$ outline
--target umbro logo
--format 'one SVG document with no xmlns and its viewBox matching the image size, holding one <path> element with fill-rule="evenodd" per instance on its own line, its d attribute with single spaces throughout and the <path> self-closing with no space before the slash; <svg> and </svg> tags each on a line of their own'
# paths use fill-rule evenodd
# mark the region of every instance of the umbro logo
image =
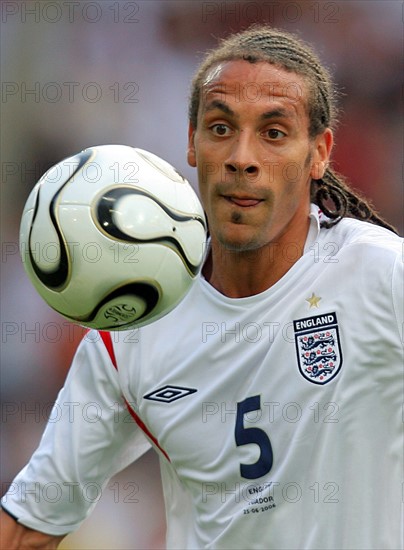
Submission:
<svg viewBox="0 0 404 550">
<path fill-rule="evenodd" d="M 170 403 L 177 400 L 187 396 L 197 391 L 197 389 L 170 385 L 166 385 L 152 392 L 145 395 L 143 399 L 162 402 L 166 403 Z"/>
</svg>

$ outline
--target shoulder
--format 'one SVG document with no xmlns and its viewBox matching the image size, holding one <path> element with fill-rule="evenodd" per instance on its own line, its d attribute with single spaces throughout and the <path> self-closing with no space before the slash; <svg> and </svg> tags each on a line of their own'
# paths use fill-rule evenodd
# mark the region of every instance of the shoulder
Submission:
<svg viewBox="0 0 404 550">
<path fill-rule="evenodd" d="M 382 227 L 366 222 L 349 218 L 345 218 L 336 225 L 329 229 L 322 228 L 320 231 L 319 240 L 323 243 L 334 243 L 338 253 L 351 255 L 358 255 L 362 258 L 373 258 L 377 257 L 384 262 L 395 262 L 401 258 L 403 250 L 404 240 L 392 232 Z"/>
<path fill-rule="evenodd" d="M 380 310 L 384 308 L 394 314 L 399 328 L 403 326 L 404 318 L 403 296 L 404 288 L 404 239 L 390 231 L 379 226 L 353 219 L 344 219 L 334 227 L 320 230 L 319 241 L 323 249 L 327 244 L 332 243 L 336 251 L 334 261 L 335 279 L 346 285 L 351 285 L 364 299 L 368 298 L 375 306 L 379 302 Z"/>
<path fill-rule="evenodd" d="M 185 332 L 206 318 L 208 306 L 202 282 L 199 274 L 187 294 L 175 308 L 162 317 L 148 324 L 123 331 L 112 333 L 103 338 L 99 337 L 98 341 L 107 351 L 111 358 L 112 364 L 129 362 L 143 353 L 147 354 L 150 346 L 158 342 L 161 349 L 165 349 L 166 346 L 170 347 L 172 342 L 175 341 L 182 328 Z M 109 340 L 109 344 L 105 341 Z"/>
</svg>

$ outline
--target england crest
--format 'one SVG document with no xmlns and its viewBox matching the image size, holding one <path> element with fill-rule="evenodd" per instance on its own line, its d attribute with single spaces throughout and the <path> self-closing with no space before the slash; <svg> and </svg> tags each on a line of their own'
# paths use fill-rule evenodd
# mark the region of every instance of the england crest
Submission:
<svg viewBox="0 0 404 550">
<path fill-rule="evenodd" d="M 340 370 L 343 362 L 341 348 L 337 319 L 335 312 L 326 314 L 314 316 L 294 321 L 294 328 L 297 357 L 299 369 L 302 375 L 308 380 L 313 383 L 323 385 L 334 379 Z"/>
</svg>

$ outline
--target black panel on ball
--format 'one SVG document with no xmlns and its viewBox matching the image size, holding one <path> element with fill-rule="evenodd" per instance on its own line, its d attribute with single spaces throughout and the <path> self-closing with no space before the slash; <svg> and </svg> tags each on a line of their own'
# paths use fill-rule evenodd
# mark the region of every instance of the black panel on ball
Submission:
<svg viewBox="0 0 404 550">
<path fill-rule="evenodd" d="M 152 312 L 158 303 L 160 296 L 158 289 L 149 283 L 141 282 L 137 282 L 122 286 L 105 296 L 92 312 L 84 318 L 74 320 L 81 322 L 84 324 L 93 322 L 101 309 L 103 307 L 111 301 L 122 296 L 129 295 L 137 297 L 140 297 L 146 301 L 146 309 L 142 315 L 134 321 L 133 319 L 127 322 L 128 327 L 132 326 L 139 321 Z M 103 326 L 103 330 L 112 330 L 118 326 L 115 324 L 111 324 L 111 326 Z M 125 323 L 119 325 L 119 328 L 125 327 Z"/>
<path fill-rule="evenodd" d="M 96 215 L 99 226 L 104 232 L 114 238 L 124 242 L 140 243 L 144 242 L 151 243 L 160 243 L 164 245 L 169 242 L 177 251 L 183 262 L 191 273 L 195 276 L 199 271 L 199 266 L 195 266 L 189 261 L 183 248 L 177 239 L 171 235 L 164 235 L 164 237 L 159 237 L 147 239 L 136 238 L 121 231 L 115 224 L 113 218 L 113 212 L 116 211 L 116 202 L 123 197 L 130 195 L 140 195 L 145 196 L 154 202 L 173 220 L 180 223 L 194 220 L 200 223 L 206 231 L 206 224 L 202 217 L 195 215 L 184 215 L 173 211 L 160 201 L 153 195 L 141 189 L 131 187 L 117 186 L 105 192 L 99 200 L 96 209 Z"/>
<path fill-rule="evenodd" d="M 36 263 L 32 253 L 31 244 L 31 239 L 32 231 L 39 207 L 41 191 L 41 186 L 39 187 L 35 202 L 34 211 L 28 238 L 28 246 L 30 261 L 33 269 L 36 275 L 43 285 L 53 290 L 60 290 L 67 283 L 69 272 L 69 263 L 67 250 L 63 238 L 56 216 L 55 209 L 55 205 L 58 197 L 64 188 L 91 157 L 92 151 L 83 151 L 80 155 L 80 160 L 78 166 L 67 180 L 58 190 L 52 198 L 49 208 L 49 213 L 51 220 L 59 241 L 60 253 L 60 261 L 59 265 L 55 271 L 49 273 L 42 270 Z"/>
</svg>

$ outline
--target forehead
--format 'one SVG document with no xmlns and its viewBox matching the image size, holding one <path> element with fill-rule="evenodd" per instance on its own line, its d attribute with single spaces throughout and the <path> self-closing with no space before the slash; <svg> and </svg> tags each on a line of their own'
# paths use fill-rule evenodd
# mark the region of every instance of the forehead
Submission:
<svg viewBox="0 0 404 550">
<path fill-rule="evenodd" d="M 279 101 L 296 109 L 303 109 L 307 106 L 308 88 L 304 77 L 293 72 L 289 72 L 282 68 L 264 61 L 253 63 L 243 60 L 232 60 L 217 64 L 208 71 L 202 85 L 201 103 L 203 109 L 203 104 L 219 95 L 221 99 L 239 102 L 262 103 L 267 103 Z"/>
</svg>

